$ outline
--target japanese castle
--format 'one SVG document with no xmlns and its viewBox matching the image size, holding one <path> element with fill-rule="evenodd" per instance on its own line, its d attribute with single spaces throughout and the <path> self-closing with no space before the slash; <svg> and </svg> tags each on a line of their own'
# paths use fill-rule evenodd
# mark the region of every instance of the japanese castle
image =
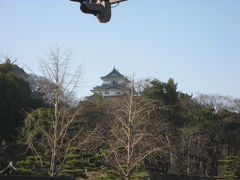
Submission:
<svg viewBox="0 0 240 180">
<path fill-rule="evenodd" d="M 97 86 L 92 89 L 91 92 L 102 96 L 105 98 L 115 97 L 120 96 L 127 93 L 129 90 L 130 81 L 129 81 L 127 77 L 124 76 L 118 71 L 114 67 L 112 71 L 108 74 L 105 76 L 101 77 L 102 82 L 103 81 L 101 86 Z"/>
</svg>

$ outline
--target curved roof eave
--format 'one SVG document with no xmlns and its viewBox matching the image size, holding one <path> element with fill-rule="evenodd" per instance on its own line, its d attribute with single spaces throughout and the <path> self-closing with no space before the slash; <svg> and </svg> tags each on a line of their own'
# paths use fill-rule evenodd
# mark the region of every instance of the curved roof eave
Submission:
<svg viewBox="0 0 240 180">
<path fill-rule="evenodd" d="M 105 76 L 101 77 L 101 79 L 117 78 L 119 78 L 123 79 L 124 77 L 124 79 L 127 78 L 123 76 L 120 72 L 115 69 L 115 66 L 112 71 L 108 74 Z"/>
</svg>

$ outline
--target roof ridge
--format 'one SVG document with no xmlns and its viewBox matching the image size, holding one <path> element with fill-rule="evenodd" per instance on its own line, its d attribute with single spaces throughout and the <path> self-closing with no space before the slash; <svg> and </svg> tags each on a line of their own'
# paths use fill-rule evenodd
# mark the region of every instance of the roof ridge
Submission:
<svg viewBox="0 0 240 180">
<path fill-rule="evenodd" d="M 107 75 L 100 78 L 120 78 L 118 77 L 122 78 L 126 78 L 117 70 L 116 71 L 115 65 L 113 69 L 108 75 L 107 73 Z"/>
</svg>

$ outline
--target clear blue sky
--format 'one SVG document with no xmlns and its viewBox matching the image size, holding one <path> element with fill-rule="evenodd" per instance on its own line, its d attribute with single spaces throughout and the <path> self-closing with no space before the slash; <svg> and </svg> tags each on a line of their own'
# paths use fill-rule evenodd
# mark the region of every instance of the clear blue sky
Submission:
<svg viewBox="0 0 240 180">
<path fill-rule="evenodd" d="M 178 84 L 178 89 L 183 92 L 196 94 L 200 93 L 228 95 L 240 98 L 240 0 L 130 0 L 113 9 L 113 14 L 111 22 L 106 24 L 100 24 L 94 16 L 82 14 L 79 10 L 79 4 L 66 0 L 0 0 L 0 55 L 18 59 L 16 63 L 28 71 L 28 67 L 38 74 L 39 70 L 38 59 L 44 57 L 50 47 L 57 44 L 72 50 L 73 64 L 78 65 L 83 64 L 82 87 L 79 92 L 79 96 L 89 95 L 92 87 L 101 84 L 99 77 L 103 76 L 110 72 L 114 65 L 122 74 L 129 75 L 134 73 L 138 79 L 150 77 L 165 81 L 172 77 Z"/>
</svg>

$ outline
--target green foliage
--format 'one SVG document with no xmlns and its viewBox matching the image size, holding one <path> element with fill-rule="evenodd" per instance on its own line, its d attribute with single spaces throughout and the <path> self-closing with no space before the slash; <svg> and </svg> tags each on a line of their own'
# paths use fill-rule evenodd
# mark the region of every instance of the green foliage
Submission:
<svg viewBox="0 0 240 180">
<path fill-rule="evenodd" d="M 125 179 L 122 175 L 120 169 L 112 170 L 114 169 L 108 169 L 104 170 L 99 171 L 101 172 L 101 176 L 97 178 L 99 179 L 106 180 L 113 180 L 111 179 L 117 180 L 121 180 Z M 144 179 L 149 177 L 149 175 L 145 170 L 144 172 L 141 168 L 141 171 L 137 170 L 139 171 L 134 171 L 132 175 L 131 174 L 131 179 Z"/>
<path fill-rule="evenodd" d="M 30 88 L 28 83 L 22 79 L 21 79 L 14 74 L 16 70 L 21 69 L 16 65 L 12 64 L 11 59 L 6 59 L 6 63 L 0 64 L 0 125 L 0 143 L 6 142 L 2 148 L 0 144 L 0 169 L 6 167 L 9 161 L 17 161 L 22 158 L 24 153 L 24 149 L 23 145 L 18 143 L 16 140 L 19 134 L 19 131 L 23 125 L 24 120 L 27 111 L 34 109 L 39 106 L 43 104 L 41 100 L 39 99 L 32 98 Z"/>
<path fill-rule="evenodd" d="M 177 85 L 174 81 L 174 80 L 170 78 L 166 83 L 160 81 L 156 79 L 150 82 L 149 86 L 142 91 L 141 95 L 151 99 L 155 100 L 157 105 L 161 107 L 157 112 L 157 117 L 160 119 L 166 119 L 169 124 L 172 130 L 173 129 L 177 127 L 181 127 L 184 123 L 186 118 L 183 118 L 183 115 L 180 104 L 180 97 L 184 97 L 184 94 L 177 91 Z"/>
<path fill-rule="evenodd" d="M 70 149 L 69 147 L 69 152 L 66 157 L 66 160 L 63 166 L 62 165 L 62 169 L 59 173 L 58 176 L 62 176 L 74 178 L 79 177 L 83 178 L 87 178 L 87 172 L 96 171 L 100 169 L 101 164 L 100 160 L 101 160 L 100 156 L 98 154 L 88 153 L 86 149 L 82 149 L 75 147 L 71 147 Z"/>
<path fill-rule="evenodd" d="M 42 138 L 43 134 L 42 135 L 42 130 L 48 131 L 52 129 L 53 129 L 53 125 L 52 120 L 53 122 L 53 117 L 54 113 L 52 109 L 48 108 L 40 108 L 38 109 L 37 109 L 31 113 L 29 113 L 24 121 L 24 125 L 22 129 L 22 135 L 26 142 L 31 143 L 29 144 L 33 143 L 37 145 Z M 44 149 L 44 147 L 42 147 L 40 143 L 38 147 L 39 149 L 43 148 Z"/>
<path fill-rule="evenodd" d="M 5 73 L 12 73 L 13 69 L 13 64 L 12 64 L 10 59 L 6 59 L 5 62 L 6 63 L 0 64 L 0 72 Z"/>
<path fill-rule="evenodd" d="M 223 166 L 222 170 L 220 174 L 220 176 L 226 179 L 227 180 L 236 180 L 240 178 L 240 157 L 236 156 L 229 156 L 224 160 L 219 160 L 219 161 Z"/>
<path fill-rule="evenodd" d="M 29 84 L 24 81 L 20 79 L 17 78 L 14 74 L 10 73 L 4 73 L 0 71 L 0 112 L 0 120 L 1 118 L 0 128 L 1 130 L 0 139 L 10 140 L 14 138 L 13 137 L 17 135 L 17 128 L 20 127 L 23 121 L 24 117 L 24 112 L 23 114 L 24 109 L 29 107 L 28 105 L 30 98 L 30 90 L 28 85 Z"/>
<path fill-rule="evenodd" d="M 21 174 L 35 176 L 47 176 L 48 174 L 49 163 L 46 158 L 41 157 L 41 160 L 39 157 L 35 156 L 27 156 L 25 160 L 22 160 L 17 162 L 18 170 Z"/>
<path fill-rule="evenodd" d="M 109 104 L 101 97 L 100 97 L 96 99 L 88 99 L 83 101 L 79 103 L 80 109 L 79 115 L 77 118 L 84 124 L 82 124 L 85 128 L 84 127 L 83 131 L 88 130 L 86 131 L 91 131 L 97 128 L 100 134 L 107 136 L 108 136 L 110 128 L 111 128 L 112 123 L 111 115 L 110 117 L 108 108 Z M 91 145 L 95 147 L 93 148 L 101 147 L 102 143 L 101 141 L 96 142 L 96 141 Z"/>
<path fill-rule="evenodd" d="M 177 104 L 178 100 L 179 93 L 177 91 L 177 84 L 175 84 L 173 79 L 169 79 L 167 83 L 161 82 L 159 80 L 155 79 L 156 80 L 151 81 L 149 87 L 144 89 L 142 93 L 143 96 L 146 96 L 152 99 L 159 100 L 161 100 L 162 101 L 164 105 L 173 105 Z"/>
<path fill-rule="evenodd" d="M 180 173 L 186 173 L 188 167 L 191 174 L 204 173 L 210 175 L 216 175 L 220 165 L 220 176 L 229 180 L 240 179 L 240 158 L 238 153 L 240 149 L 240 114 L 236 110 L 222 109 L 218 110 L 212 105 L 204 105 L 199 103 L 191 96 L 181 93 L 177 89 L 177 85 L 172 78 L 165 82 L 154 79 L 139 95 L 155 100 L 156 104 L 160 108 L 156 110 L 150 118 L 144 122 L 151 122 L 144 127 L 147 133 L 154 132 L 158 139 L 159 146 L 161 146 L 161 134 L 168 135 L 172 144 L 174 151 L 174 156 L 179 164 Z M 54 118 L 54 113 L 52 109 L 48 108 L 35 109 L 43 105 L 37 100 L 32 98 L 29 84 L 15 75 L 13 69 L 17 66 L 12 64 L 10 60 L 0 65 L 0 143 L 4 139 L 7 144 L 6 146 L 0 144 L 0 169 L 5 168 L 10 160 L 16 162 L 20 172 L 25 175 L 41 176 L 45 176 L 49 175 L 50 157 L 50 148 L 44 135 L 42 130 L 53 132 L 54 128 L 52 122 Z M 101 141 L 99 137 L 95 137 L 93 142 L 88 142 L 84 150 L 73 146 L 69 149 L 64 163 L 58 175 L 74 178 L 88 178 L 90 175 L 96 179 L 122 179 L 121 175 L 121 171 L 114 161 L 112 155 L 113 151 L 108 149 L 103 150 L 106 146 L 105 142 Z M 112 118 L 108 111 L 111 104 L 109 100 L 105 100 L 100 97 L 93 100 L 86 99 L 79 104 L 81 108 L 77 118 L 80 119 L 75 125 L 83 127 L 83 132 L 89 132 L 94 129 L 98 129 L 104 137 L 110 137 L 112 131 L 117 131 L 121 134 L 121 129 L 117 126 L 113 126 Z M 165 173 L 170 166 L 168 153 L 162 157 L 150 157 L 155 160 L 150 163 L 145 162 L 145 166 L 138 165 L 134 168 L 132 178 L 144 178 L 149 176 L 145 171 L 150 166 L 153 170 L 160 169 L 162 165 Z M 27 156 L 23 157 L 26 148 L 15 141 L 20 128 L 22 136 L 27 143 L 34 146 L 42 156 Z M 115 150 L 122 153 L 123 158 L 125 155 L 123 146 L 116 146 Z M 160 129 L 161 119 L 167 124 L 167 129 Z M 34 109 L 33 113 L 26 113 L 30 109 Z M 64 157 L 57 157 L 59 163 Z M 122 165 L 122 169 L 126 169 L 126 165 Z M 235 155 L 226 157 L 228 154 Z M 66 148 L 65 145 L 60 151 Z M 68 133 L 73 132 L 69 129 Z M 109 158 L 105 162 L 105 158 Z M 220 158 L 225 160 L 217 160 Z M 57 168 L 61 167 L 57 164 Z"/>
<path fill-rule="evenodd" d="M 195 121 L 193 122 L 196 130 L 207 130 L 204 128 L 207 128 L 211 126 L 214 126 L 217 120 L 217 117 L 214 111 L 214 109 L 210 108 L 199 108 L 191 111 L 189 115 L 190 115 L 191 119 L 192 119 Z"/>
<path fill-rule="evenodd" d="M 47 146 L 44 141 L 44 136 L 42 130 L 49 130 L 53 128 L 52 125 L 53 110 L 49 108 L 39 108 L 32 112 L 33 113 L 28 113 L 27 116 L 24 121 L 24 124 L 21 130 L 21 140 L 27 143 L 28 145 L 33 146 L 38 153 L 34 157 L 33 155 L 27 156 L 26 155 L 25 160 L 19 161 L 17 163 L 18 166 L 20 166 L 20 172 L 27 175 L 34 175 L 38 176 L 43 175 L 48 175 L 48 171 L 50 163 L 50 147 Z"/>
<path fill-rule="evenodd" d="M 101 158 L 98 154 L 88 153 L 86 149 L 82 149 L 74 147 L 70 147 L 68 152 L 69 152 L 66 157 L 66 159 L 57 176 L 60 176 L 72 178 L 88 178 L 87 173 L 90 172 L 95 172 L 99 171 L 100 173 L 101 165 L 101 161 L 100 163 Z M 50 164 L 50 153 L 46 151 L 43 156 L 40 157 L 36 156 L 28 156 L 23 160 L 17 162 L 18 170 L 21 174 L 27 175 L 38 176 L 49 176 L 48 172 Z"/>
<path fill-rule="evenodd" d="M 95 126 L 100 126 L 105 125 L 105 121 L 107 121 L 107 109 L 106 111 L 107 105 L 104 100 L 100 97 L 100 98 L 92 100 L 87 100 L 83 101 L 78 105 L 81 106 L 81 114 L 79 118 L 87 124 L 84 125 L 87 125 L 92 128 L 97 127 Z M 105 127 L 106 129 L 106 126 Z"/>
<path fill-rule="evenodd" d="M 17 129 L 21 127 L 25 116 L 25 112 L 29 109 L 35 108 L 40 105 L 40 100 L 33 99 L 31 96 L 31 91 L 28 83 L 25 81 L 17 77 L 13 72 L 17 66 L 12 64 L 10 60 L 6 60 L 5 64 L 0 64 L 0 119 L 1 121 L 0 126 L 1 132 L 0 137 L 0 141 L 3 139 L 8 142 L 14 140 L 18 134 Z"/>
<path fill-rule="evenodd" d="M 149 175 L 146 171 L 143 171 L 134 173 L 133 174 L 131 177 L 134 179 L 143 179 L 149 177 Z"/>
<path fill-rule="evenodd" d="M 112 179 L 116 180 L 120 180 L 124 179 L 120 177 L 122 176 L 120 171 L 111 169 L 107 169 L 103 170 L 105 169 L 101 170 L 101 171 L 103 174 L 103 176 L 99 179 L 106 180 L 112 180 Z"/>
</svg>

